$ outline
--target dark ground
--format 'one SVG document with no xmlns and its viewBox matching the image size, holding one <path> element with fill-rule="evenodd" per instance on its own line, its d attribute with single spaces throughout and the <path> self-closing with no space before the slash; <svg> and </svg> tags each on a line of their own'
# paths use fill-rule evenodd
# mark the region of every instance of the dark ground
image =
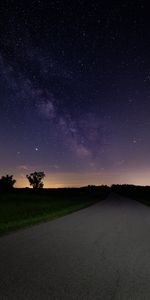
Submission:
<svg viewBox="0 0 150 300">
<path fill-rule="evenodd" d="M 81 188 L 73 188 L 51 189 L 39 189 L 36 191 L 32 189 L 15 189 L 8 191 L 0 192 L 0 235 L 25 227 L 41 222 L 54 219 L 88 206 L 89 205 L 106 198 L 110 190 L 107 186 L 101 186 L 97 187 L 93 186 Z"/>
<path fill-rule="evenodd" d="M 67 300 L 76 299 L 94 300 L 98 299 L 107 300 L 112 299 L 125 300 L 129 299 L 136 300 L 150 299 L 150 212 L 149 207 L 135 201 L 112 194 L 109 198 L 82 210 L 50 222 L 38 225 L 0 238 L 0 299 L 16 300 L 61 299 Z"/>
</svg>

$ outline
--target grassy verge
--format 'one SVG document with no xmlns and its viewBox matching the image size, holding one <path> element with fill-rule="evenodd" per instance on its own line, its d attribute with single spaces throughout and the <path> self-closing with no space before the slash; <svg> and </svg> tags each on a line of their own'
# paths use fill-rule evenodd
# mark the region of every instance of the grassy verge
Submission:
<svg viewBox="0 0 150 300">
<path fill-rule="evenodd" d="M 76 192 L 64 191 L 54 192 L 44 191 L 37 193 L 33 193 L 33 191 L 27 191 L 14 191 L 10 193 L 0 195 L 0 235 L 25 227 L 45 221 L 51 220 L 64 215 L 71 213 L 80 209 L 88 206 L 96 202 L 96 201 L 104 199 L 106 197 L 106 193 L 102 193 L 98 198 L 98 195 L 91 193 Z"/>
</svg>

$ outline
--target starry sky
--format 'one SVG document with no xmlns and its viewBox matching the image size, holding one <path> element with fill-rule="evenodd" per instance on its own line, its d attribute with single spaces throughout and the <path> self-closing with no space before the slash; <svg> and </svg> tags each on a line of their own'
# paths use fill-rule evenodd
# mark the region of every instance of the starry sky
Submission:
<svg viewBox="0 0 150 300">
<path fill-rule="evenodd" d="M 149 8 L 145 1 L 104 1 L 32 0 L 28 1 L 6 0 L 1 0 L 0 9 L 0 176 L 12 173 L 17 180 L 16 186 L 20 187 L 29 186 L 25 175 L 35 171 L 44 171 L 46 175 L 45 182 L 45 187 L 83 186 L 90 184 L 97 185 L 119 183 L 129 183 L 145 185 L 150 183 L 150 29 Z"/>
</svg>

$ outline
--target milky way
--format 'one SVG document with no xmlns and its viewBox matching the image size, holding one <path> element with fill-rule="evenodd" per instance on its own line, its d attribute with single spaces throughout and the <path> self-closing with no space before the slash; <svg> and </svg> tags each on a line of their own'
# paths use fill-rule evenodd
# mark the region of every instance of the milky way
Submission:
<svg viewBox="0 0 150 300">
<path fill-rule="evenodd" d="M 0 15 L 0 138 L 0 176 L 10 172 L 17 178 L 18 186 L 27 186 L 25 175 L 34 170 L 43 170 L 46 174 L 46 186 L 80 186 L 88 184 L 108 184 L 124 182 L 130 183 L 147 184 L 150 173 L 150 118 L 150 61 L 149 57 L 150 49 L 149 18 L 146 6 L 143 1 L 122 1 L 118 4 L 101 1 L 94 1 L 90 4 L 86 1 L 76 1 L 72 4 L 68 1 L 15 1 L 2 1 Z"/>
</svg>

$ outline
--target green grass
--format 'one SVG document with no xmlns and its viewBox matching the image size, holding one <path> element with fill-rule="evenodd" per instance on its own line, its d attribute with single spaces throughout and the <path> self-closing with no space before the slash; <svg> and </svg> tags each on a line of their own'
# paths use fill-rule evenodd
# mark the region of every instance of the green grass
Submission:
<svg viewBox="0 0 150 300">
<path fill-rule="evenodd" d="M 0 235 L 21 228 L 41 222 L 51 220 L 56 218 L 73 212 L 90 205 L 97 201 L 97 197 L 93 197 L 92 195 L 80 195 L 81 193 L 76 195 L 68 193 L 68 195 L 63 193 L 44 193 L 46 192 L 39 193 L 35 193 L 27 191 L 22 191 L 20 192 L 15 191 L 5 194 L 0 194 Z"/>
</svg>

